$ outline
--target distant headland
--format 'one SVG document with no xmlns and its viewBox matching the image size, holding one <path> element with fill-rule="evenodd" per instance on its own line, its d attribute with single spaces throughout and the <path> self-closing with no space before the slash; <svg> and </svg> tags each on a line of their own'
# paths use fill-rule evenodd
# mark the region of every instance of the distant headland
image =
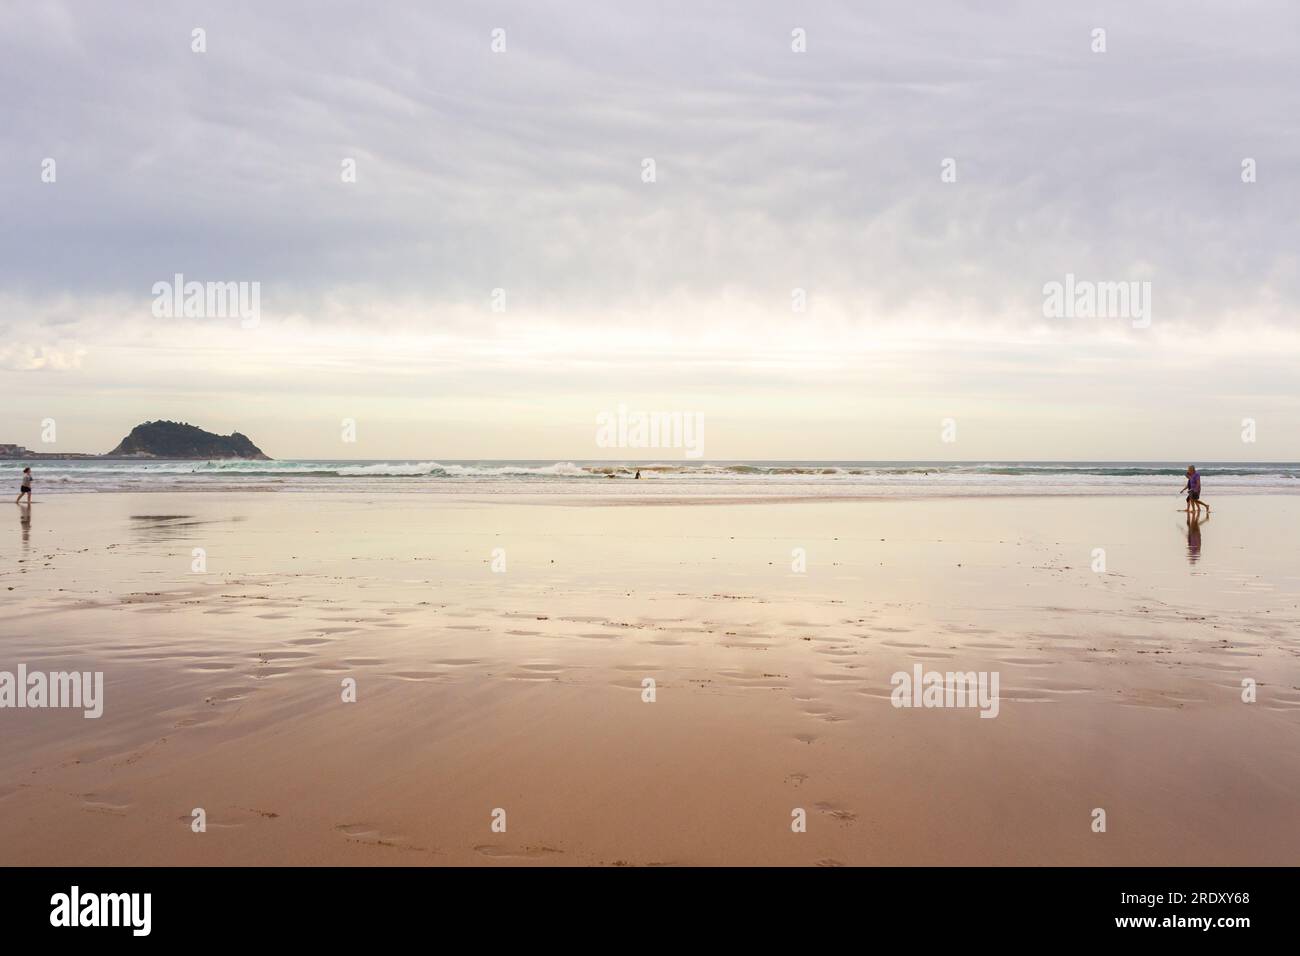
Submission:
<svg viewBox="0 0 1300 956">
<path fill-rule="evenodd" d="M 229 459 L 270 460 L 248 437 L 238 432 L 223 437 L 186 423 L 159 420 L 138 425 L 111 451 L 101 455 L 81 453 L 51 453 L 35 452 L 18 445 L 0 444 L 0 459 L 139 459 L 143 458 L 185 460 Z"/>
</svg>

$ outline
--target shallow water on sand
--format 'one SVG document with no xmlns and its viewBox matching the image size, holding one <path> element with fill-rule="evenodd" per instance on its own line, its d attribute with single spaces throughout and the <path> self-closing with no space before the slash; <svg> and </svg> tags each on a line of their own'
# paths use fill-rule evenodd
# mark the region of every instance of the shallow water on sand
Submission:
<svg viewBox="0 0 1300 956">
<path fill-rule="evenodd" d="M 58 495 L 17 514 L 7 535 L 0 668 L 103 670 L 107 701 L 98 721 L 72 711 L 0 709 L 0 863 L 981 863 L 1290 863 L 1300 854 L 1300 622 L 1300 497 L 1222 497 L 1212 518 L 1191 529 L 1173 499 L 1131 498 L 767 502 L 646 507 L 422 495 L 151 494 Z M 995 720 L 973 709 L 892 707 L 892 675 L 922 670 L 998 673 L 1000 704 Z M 206 809 L 208 833 L 190 831 L 195 807 Z M 493 809 L 508 811 L 507 833 L 491 831 Z M 1258 683 L 1258 702 L 1242 703 L 1242 680 Z M 1107 833 L 1092 832 L 1093 809 L 1107 810 Z M 356 680 L 356 704 L 340 699 L 345 678 Z M 807 833 L 791 832 L 793 811 L 807 814 Z"/>
</svg>

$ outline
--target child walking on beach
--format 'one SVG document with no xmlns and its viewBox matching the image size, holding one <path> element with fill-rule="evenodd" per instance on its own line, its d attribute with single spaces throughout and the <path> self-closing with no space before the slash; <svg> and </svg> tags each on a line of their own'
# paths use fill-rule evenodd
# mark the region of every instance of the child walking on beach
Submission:
<svg viewBox="0 0 1300 956">
<path fill-rule="evenodd" d="M 31 504 L 31 490 L 32 476 L 30 467 L 25 467 L 21 479 L 20 492 L 15 502 L 16 504 L 20 503 L 24 494 L 27 494 L 28 504 Z"/>
<path fill-rule="evenodd" d="M 1182 491 L 1187 491 L 1187 506 L 1186 510 L 1199 516 L 1199 509 L 1204 506 L 1208 517 L 1210 513 L 1210 508 L 1208 504 L 1200 501 L 1201 483 L 1201 478 L 1194 465 L 1189 465 L 1187 471 L 1187 481 Z"/>
</svg>

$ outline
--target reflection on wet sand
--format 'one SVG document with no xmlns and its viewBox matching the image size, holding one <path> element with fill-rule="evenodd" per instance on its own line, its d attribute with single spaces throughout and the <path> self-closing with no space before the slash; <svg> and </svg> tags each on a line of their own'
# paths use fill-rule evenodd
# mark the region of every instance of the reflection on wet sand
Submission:
<svg viewBox="0 0 1300 956">
<path fill-rule="evenodd" d="M 141 541 L 163 542 L 183 540 L 193 535 L 192 529 L 212 522 L 198 519 L 191 515 L 171 514 L 154 515 L 150 514 L 130 515 L 131 527 Z"/>
<path fill-rule="evenodd" d="M 41 534 L 20 561 L 0 562 L 0 665 L 105 673 L 103 717 L 35 707 L 3 711 L 0 739 L 0 865 L 190 864 L 725 865 L 1287 865 L 1299 858 L 1300 615 L 1292 541 L 1300 534 L 1300 496 L 1238 495 L 1215 532 L 1215 552 L 1188 569 L 1201 544 L 1191 525 L 1148 498 L 914 500 L 625 506 L 411 495 L 157 494 L 66 494 L 42 504 Z M 969 708 L 895 708 L 891 675 L 925 670 L 998 675 L 999 716 L 983 720 Z M 1090 828 L 1097 805 L 1118 822 L 1109 839 Z M 190 810 L 202 802 L 212 840 L 194 835 Z M 1104 545 L 1115 570 L 1096 574 L 1087 559 Z M 510 833 L 489 833 L 493 807 L 509 811 Z M 793 808 L 807 811 L 806 833 L 789 829 Z M 1244 678 L 1259 684 L 1258 702 L 1241 700 Z M 802 572 L 790 565 L 794 547 L 807 549 Z M 1170 549 L 1171 524 L 1188 542 Z"/>
<path fill-rule="evenodd" d="M 1202 543 L 1201 534 L 1201 520 L 1196 512 L 1188 513 L 1186 530 L 1187 548 L 1187 556 L 1189 564 L 1195 564 L 1199 561 Z M 1209 516 L 1204 519 L 1208 522 Z"/>
</svg>

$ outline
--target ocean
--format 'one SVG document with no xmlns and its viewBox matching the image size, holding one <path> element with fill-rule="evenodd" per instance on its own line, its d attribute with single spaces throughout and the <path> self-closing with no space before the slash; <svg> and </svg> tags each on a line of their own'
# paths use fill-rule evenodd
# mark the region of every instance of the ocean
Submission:
<svg viewBox="0 0 1300 956">
<path fill-rule="evenodd" d="M 592 461 L 278 460 L 274 461 L 60 460 L 0 460 L 0 473 L 16 495 L 23 466 L 33 467 L 36 495 L 75 492 L 163 491 L 342 491 L 372 493 L 395 491 L 470 494 L 548 494 L 740 497 L 877 497 L 1074 494 L 1176 495 L 1184 480 L 1184 463 L 1132 462 L 721 461 L 663 462 Z M 1204 497 L 1249 493 L 1300 493 L 1300 463 L 1252 462 L 1208 462 L 1201 465 Z M 643 481 L 630 484 L 639 468 Z"/>
</svg>

